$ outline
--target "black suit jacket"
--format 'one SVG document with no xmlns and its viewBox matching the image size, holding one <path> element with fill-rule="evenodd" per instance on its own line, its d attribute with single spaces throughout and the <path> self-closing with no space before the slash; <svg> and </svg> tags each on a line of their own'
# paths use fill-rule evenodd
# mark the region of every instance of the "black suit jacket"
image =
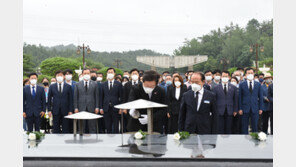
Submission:
<svg viewBox="0 0 296 167">
<path fill-rule="evenodd" d="M 58 84 L 56 83 L 52 85 L 50 85 L 48 95 L 48 110 L 51 111 L 52 111 L 53 115 L 57 115 L 59 114 L 64 115 L 62 116 L 68 115 L 69 112 L 73 112 L 73 101 L 72 86 L 69 85 L 64 82 L 63 90 L 62 93 L 59 93 L 58 88 Z M 61 108 L 61 113 L 59 113 L 59 109 Z"/>
<path fill-rule="evenodd" d="M 113 87 L 110 91 L 109 89 L 108 82 L 110 81 L 107 81 L 101 84 L 101 93 L 99 93 L 100 95 L 100 109 L 103 109 L 104 113 L 109 111 L 109 105 L 113 107 L 116 105 L 121 104 L 122 98 L 122 91 L 123 93 L 122 85 L 121 83 L 115 80 L 114 81 L 112 88 Z M 113 108 L 113 111 L 118 111 L 118 109 Z"/>
<path fill-rule="evenodd" d="M 40 116 L 41 111 L 45 112 L 46 106 L 46 102 L 44 88 L 40 86 L 36 85 L 37 89 L 35 89 L 36 93 L 36 94 L 35 98 L 32 97 L 31 90 L 29 85 L 28 85 L 24 87 L 23 92 L 23 112 L 25 112 L 27 116 L 28 117 L 32 117 L 33 115 L 36 117 Z"/>
<path fill-rule="evenodd" d="M 135 86 L 132 85 L 132 81 L 130 81 L 126 83 L 123 87 L 123 97 L 122 102 L 124 103 L 128 102 L 130 92 L 132 88 L 133 87 Z M 140 82 L 139 80 L 137 85 L 142 83 Z"/>
<path fill-rule="evenodd" d="M 181 102 L 183 95 L 187 90 L 187 86 L 185 85 L 184 84 L 182 88 L 181 86 L 180 95 L 180 96 L 178 100 L 177 100 L 175 96 L 176 92 L 176 87 L 171 87 L 173 86 L 168 87 L 167 92 L 167 102 L 168 108 L 167 112 L 171 114 L 169 115 L 177 115 L 179 114 Z"/>
<path fill-rule="evenodd" d="M 184 92 L 183 96 L 180 109 L 179 120 L 179 130 L 182 131 L 188 131 L 189 133 L 208 134 L 217 134 L 218 122 L 217 121 L 218 114 L 216 110 L 216 101 L 214 93 L 210 91 L 204 89 L 204 91 L 202 99 L 200 106 L 199 111 L 197 111 L 197 106 L 196 99 L 194 96 L 195 93 L 191 90 L 188 90 L 185 94 Z"/>
<path fill-rule="evenodd" d="M 149 95 L 143 90 L 142 83 L 137 86 L 132 87 L 129 97 L 128 102 L 140 99 L 143 99 L 163 104 L 165 104 L 165 93 L 164 89 L 158 86 L 155 87 L 152 93 L 151 99 L 149 99 Z M 162 123 L 163 119 L 166 115 L 166 108 L 156 108 L 154 109 L 153 110 L 153 131 L 161 133 L 162 131 Z M 131 116 L 128 122 L 127 129 L 129 131 L 136 131 L 140 130 L 140 129 L 144 131 L 147 130 L 147 125 L 142 125 L 137 118 L 136 120 L 132 117 Z M 146 109 L 142 109 L 138 111 L 141 113 L 139 114 L 143 114 L 147 115 L 147 111 Z"/>
</svg>

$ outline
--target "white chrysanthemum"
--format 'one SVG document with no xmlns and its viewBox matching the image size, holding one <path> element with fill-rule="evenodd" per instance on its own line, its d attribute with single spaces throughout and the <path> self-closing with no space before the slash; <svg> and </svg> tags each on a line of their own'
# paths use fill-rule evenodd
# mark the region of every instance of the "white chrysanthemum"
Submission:
<svg viewBox="0 0 296 167">
<path fill-rule="evenodd" d="M 36 134 L 32 133 L 30 133 L 28 137 L 29 137 L 29 140 L 36 140 Z"/>
<path fill-rule="evenodd" d="M 138 139 L 142 139 L 143 136 L 140 132 L 136 132 L 135 134 L 135 138 Z"/>
<path fill-rule="evenodd" d="M 36 147 L 37 145 L 36 141 L 29 141 L 29 147 L 32 148 Z"/>
<path fill-rule="evenodd" d="M 134 140 L 134 142 L 137 146 L 141 146 L 143 144 L 143 140 Z"/>
<path fill-rule="evenodd" d="M 260 141 L 263 141 L 267 139 L 267 135 L 263 132 L 259 132 L 261 133 L 258 133 L 258 137 Z"/>
<path fill-rule="evenodd" d="M 181 137 L 179 133 L 177 131 L 173 136 L 174 139 L 176 140 L 180 140 Z"/>
</svg>

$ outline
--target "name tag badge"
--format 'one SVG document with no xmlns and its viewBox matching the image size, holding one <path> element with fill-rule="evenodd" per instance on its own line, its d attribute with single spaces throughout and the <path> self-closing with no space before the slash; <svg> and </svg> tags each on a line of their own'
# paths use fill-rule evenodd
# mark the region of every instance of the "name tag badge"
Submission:
<svg viewBox="0 0 296 167">
<path fill-rule="evenodd" d="M 209 104 L 210 104 L 210 101 L 208 100 L 204 100 L 204 103 Z"/>
</svg>

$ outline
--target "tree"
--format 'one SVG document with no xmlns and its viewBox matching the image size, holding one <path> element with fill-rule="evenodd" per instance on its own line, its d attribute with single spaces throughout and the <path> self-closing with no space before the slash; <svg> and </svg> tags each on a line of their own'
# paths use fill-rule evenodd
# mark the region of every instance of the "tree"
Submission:
<svg viewBox="0 0 296 167">
<path fill-rule="evenodd" d="M 58 70 L 64 70 L 69 69 L 73 70 L 73 80 L 77 80 L 78 78 L 78 77 L 75 72 L 75 70 L 76 70 L 83 66 L 82 62 L 80 62 L 74 59 L 69 58 L 57 57 L 52 57 L 54 58 L 49 58 L 41 62 L 40 69 L 41 67 L 41 72 L 43 75 L 54 76 L 55 72 Z"/>
<path fill-rule="evenodd" d="M 32 55 L 24 54 L 23 55 L 23 74 L 26 75 L 32 72 L 34 72 L 34 67 L 35 65 L 32 61 Z"/>
</svg>

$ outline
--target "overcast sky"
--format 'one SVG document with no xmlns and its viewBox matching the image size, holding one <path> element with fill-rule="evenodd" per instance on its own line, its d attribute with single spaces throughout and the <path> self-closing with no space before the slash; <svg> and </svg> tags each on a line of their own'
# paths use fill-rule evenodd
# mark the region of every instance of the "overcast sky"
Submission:
<svg viewBox="0 0 296 167">
<path fill-rule="evenodd" d="M 245 26 L 250 19 L 255 18 L 259 21 L 269 20 L 273 18 L 273 0 L 106 0 L 102 1 L 98 0 L 23 0 L 23 41 L 29 44 L 41 44 L 46 46 L 50 46 L 62 44 L 66 45 L 72 43 L 76 45 L 84 43 L 90 46 L 91 49 L 97 51 L 124 51 L 140 49 L 150 49 L 162 53 L 172 54 L 174 50 L 183 44 L 185 38 L 190 39 L 209 33 L 212 29 L 223 28 L 231 22 L 240 26 Z"/>
</svg>

